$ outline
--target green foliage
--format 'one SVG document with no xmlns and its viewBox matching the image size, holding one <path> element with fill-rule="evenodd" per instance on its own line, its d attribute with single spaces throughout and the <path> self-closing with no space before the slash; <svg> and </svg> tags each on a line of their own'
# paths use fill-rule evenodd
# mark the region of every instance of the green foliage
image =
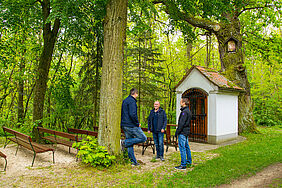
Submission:
<svg viewBox="0 0 282 188">
<path fill-rule="evenodd" d="M 268 126 L 281 125 L 282 114 L 281 109 L 281 90 L 280 90 L 282 82 L 281 81 L 281 55 L 274 49 L 279 49 L 281 45 L 277 41 L 281 41 L 281 35 L 272 33 L 272 35 L 261 41 L 255 38 L 250 37 L 248 38 L 249 42 L 246 47 L 247 51 L 246 66 L 249 74 L 249 78 L 251 86 L 251 90 L 252 98 L 254 105 L 253 111 L 255 120 L 258 125 Z M 257 43 L 260 47 L 254 47 L 254 43 Z"/>
<path fill-rule="evenodd" d="M 78 142 L 73 144 L 73 147 L 79 150 L 77 156 L 79 158 L 81 158 L 83 163 L 88 164 L 89 164 L 94 167 L 100 166 L 104 167 L 108 167 L 113 164 L 113 163 L 116 158 L 117 157 L 109 155 L 107 151 L 104 146 L 99 146 L 97 141 L 98 140 L 94 138 L 89 136 L 88 135 L 87 139 L 82 140 L 82 142 Z"/>
</svg>

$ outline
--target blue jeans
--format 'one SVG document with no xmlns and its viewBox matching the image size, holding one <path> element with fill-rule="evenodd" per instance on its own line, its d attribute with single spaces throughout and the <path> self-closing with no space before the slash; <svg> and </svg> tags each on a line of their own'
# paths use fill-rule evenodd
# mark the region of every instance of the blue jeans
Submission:
<svg viewBox="0 0 282 188">
<path fill-rule="evenodd" d="M 134 147 L 133 149 L 134 144 L 142 143 L 146 141 L 147 139 L 147 138 L 144 133 L 140 127 L 122 127 L 122 128 L 124 132 L 126 137 L 125 142 L 125 147 L 126 147 L 128 152 L 128 156 L 130 159 L 132 163 L 136 164 L 137 162 L 137 161 L 134 154 Z"/>
<path fill-rule="evenodd" d="M 160 132 L 156 132 L 158 133 L 153 133 L 154 144 L 155 144 L 156 149 L 157 153 L 157 157 L 163 157 L 164 153 L 164 141 L 163 143 L 164 137 L 164 133 Z"/>
<path fill-rule="evenodd" d="M 188 135 L 186 138 L 184 135 L 180 134 L 179 136 L 178 134 L 178 142 L 181 158 L 181 166 L 186 166 L 188 164 L 192 164 L 192 160 L 190 148 L 188 142 Z"/>
</svg>

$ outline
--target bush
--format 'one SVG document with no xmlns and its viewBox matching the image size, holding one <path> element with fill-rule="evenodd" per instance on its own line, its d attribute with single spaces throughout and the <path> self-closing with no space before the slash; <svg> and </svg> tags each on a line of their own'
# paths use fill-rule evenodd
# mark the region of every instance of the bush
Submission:
<svg viewBox="0 0 282 188">
<path fill-rule="evenodd" d="M 280 125 L 281 123 L 281 109 L 280 107 L 281 103 L 277 100 L 270 97 L 260 98 L 257 97 L 256 99 L 254 96 L 254 118 L 257 124 L 258 125 L 267 126 L 271 126 Z"/>
<path fill-rule="evenodd" d="M 89 136 L 87 138 L 82 140 L 82 142 L 78 142 L 73 144 L 73 147 L 79 150 L 77 156 L 79 158 L 81 158 L 83 163 L 88 164 L 89 164 L 94 167 L 98 166 L 109 167 L 113 162 L 116 158 L 115 156 L 111 156 L 107 151 L 104 146 L 99 146 L 97 141 L 98 140 Z"/>
</svg>

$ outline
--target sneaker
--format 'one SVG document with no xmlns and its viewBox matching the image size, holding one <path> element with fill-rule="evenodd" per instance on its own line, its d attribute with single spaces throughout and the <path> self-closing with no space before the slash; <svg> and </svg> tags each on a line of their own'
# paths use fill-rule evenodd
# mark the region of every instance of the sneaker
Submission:
<svg viewBox="0 0 282 188">
<path fill-rule="evenodd" d="M 140 166 L 140 164 L 138 163 L 132 163 L 131 166 Z"/>
<path fill-rule="evenodd" d="M 160 155 L 160 160 L 163 161 L 165 161 L 165 159 L 161 156 Z"/>
<path fill-rule="evenodd" d="M 192 167 L 192 164 L 187 164 L 188 169 L 190 167 Z"/>
<path fill-rule="evenodd" d="M 176 166 L 175 169 L 181 170 L 185 170 L 186 168 L 186 166 L 183 166 L 179 165 L 181 166 Z"/>
<path fill-rule="evenodd" d="M 156 160 L 161 158 L 159 157 L 161 156 L 157 156 L 153 158 L 156 159 Z"/>
<path fill-rule="evenodd" d="M 126 151 L 125 150 L 125 140 L 122 140 L 121 138 L 120 143 L 122 152 Z"/>
</svg>

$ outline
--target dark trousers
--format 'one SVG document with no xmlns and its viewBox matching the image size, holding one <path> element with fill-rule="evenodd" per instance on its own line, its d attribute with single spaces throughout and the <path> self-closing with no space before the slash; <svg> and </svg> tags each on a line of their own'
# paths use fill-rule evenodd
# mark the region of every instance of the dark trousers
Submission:
<svg viewBox="0 0 282 188">
<path fill-rule="evenodd" d="M 153 136 L 154 142 L 156 149 L 157 153 L 157 157 L 163 157 L 164 155 L 164 133 L 160 132 L 154 133 L 153 131 Z"/>
</svg>

